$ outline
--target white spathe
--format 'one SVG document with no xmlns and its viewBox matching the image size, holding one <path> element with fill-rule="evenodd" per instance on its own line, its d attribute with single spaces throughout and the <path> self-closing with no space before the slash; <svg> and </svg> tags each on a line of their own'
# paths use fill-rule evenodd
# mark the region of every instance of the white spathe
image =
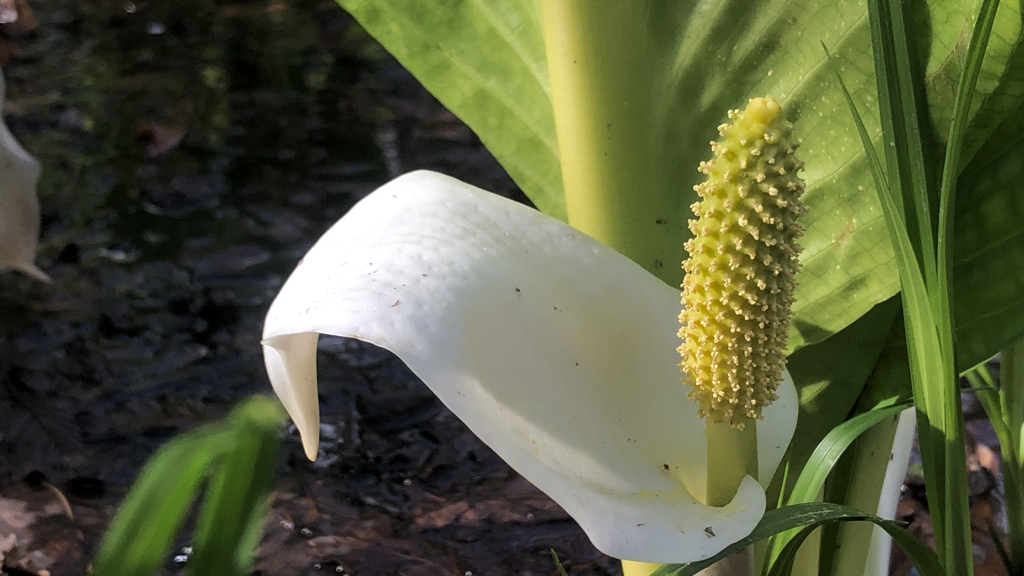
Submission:
<svg viewBox="0 0 1024 576">
<path fill-rule="evenodd" d="M 50 278 L 34 264 L 35 253 L 40 224 L 39 208 L 36 195 L 36 187 L 40 174 L 40 165 L 15 139 L 0 116 L 0 271 L 8 269 L 17 269 L 39 280 L 49 282 Z M 5 87 L 4 76 L 0 73 L 0 115 L 3 110 Z"/>
<path fill-rule="evenodd" d="M 561 505 L 584 529 L 597 548 L 616 558 L 663 563 L 687 562 L 711 556 L 750 532 L 765 511 L 765 495 L 757 480 L 746 478 L 731 505 L 719 508 L 703 506 L 706 460 L 705 427 L 680 380 L 677 351 L 679 293 L 618 253 L 558 220 L 441 174 L 417 171 L 392 181 L 365 198 L 323 236 L 299 264 L 271 306 L 264 329 L 265 362 L 274 388 L 300 431 L 307 456 L 316 457 L 319 427 L 315 355 L 318 333 L 357 338 L 391 350 L 403 360 L 464 423 L 517 471 Z M 796 423 L 798 399 L 787 373 L 777 402 L 766 409 L 758 428 L 761 483 L 767 483 L 790 442 Z"/>
</svg>

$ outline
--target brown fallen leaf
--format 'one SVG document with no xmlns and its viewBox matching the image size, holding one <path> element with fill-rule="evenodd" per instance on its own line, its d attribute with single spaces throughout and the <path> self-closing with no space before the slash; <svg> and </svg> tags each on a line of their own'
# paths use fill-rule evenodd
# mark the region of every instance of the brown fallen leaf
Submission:
<svg viewBox="0 0 1024 576">
<path fill-rule="evenodd" d="M 136 126 L 135 130 L 137 140 L 144 146 L 147 157 L 156 157 L 162 155 L 175 148 L 182 140 L 187 132 L 184 126 L 163 124 L 155 121 L 140 121 Z"/>
<path fill-rule="evenodd" d="M 13 57 L 17 51 L 17 45 L 16 38 L 37 27 L 38 23 L 26 0 L 0 0 L 0 67 L 7 65 Z"/>
<path fill-rule="evenodd" d="M 20 484 L 0 491 L 0 556 L 4 568 L 20 570 L 38 576 L 70 576 L 83 573 L 85 562 L 82 532 L 67 515 L 64 504 L 49 490 L 32 488 Z"/>
<path fill-rule="evenodd" d="M 27 0 L 0 0 L 0 33 L 10 37 L 16 37 L 24 34 L 38 26 L 38 22 L 35 18 L 32 10 L 28 4 Z"/>
</svg>

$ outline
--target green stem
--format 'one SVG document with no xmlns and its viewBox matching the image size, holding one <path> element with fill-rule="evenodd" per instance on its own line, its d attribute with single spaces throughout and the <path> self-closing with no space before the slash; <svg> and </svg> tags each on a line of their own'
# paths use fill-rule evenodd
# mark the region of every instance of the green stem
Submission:
<svg viewBox="0 0 1024 576">
<path fill-rule="evenodd" d="M 757 478 L 758 457 L 757 452 L 756 421 L 750 419 L 743 430 L 738 430 L 727 423 L 707 424 L 707 452 L 708 456 L 707 479 L 706 505 L 719 507 L 729 504 L 737 493 L 740 483 L 747 475 Z"/>
<path fill-rule="evenodd" d="M 740 484 L 746 475 L 757 479 L 758 467 L 756 420 L 748 420 L 742 431 L 724 423 L 708 423 L 706 427 L 707 435 L 707 475 L 705 505 L 720 507 L 730 503 L 736 494 Z M 748 547 L 700 572 L 699 576 L 740 576 L 754 574 L 754 556 L 752 547 Z"/>
<path fill-rule="evenodd" d="M 826 496 L 829 501 L 840 501 L 860 510 L 882 512 L 878 509 L 885 478 L 892 464 L 891 457 L 896 433 L 899 426 L 899 418 L 894 418 L 876 425 L 866 432 L 856 441 L 835 471 Z M 830 553 L 825 555 L 821 573 L 837 576 L 881 576 L 887 572 L 878 572 L 877 567 L 870 563 L 873 527 L 865 523 L 845 523 L 829 529 L 822 542 Z M 900 470 L 904 471 L 905 466 L 899 466 Z"/>
<path fill-rule="evenodd" d="M 694 196 L 680 193 L 667 158 L 650 137 L 651 112 L 647 96 L 653 92 L 656 50 L 648 46 L 643 7 L 615 1 L 561 0 L 542 3 L 542 21 L 567 213 L 569 224 L 622 253 L 671 285 L 681 285 L 686 231 L 683 202 Z M 624 576 L 646 576 L 659 569 L 659 564 L 623 561 Z"/>
<path fill-rule="evenodd" d="M 1024 474 L 1019 442 L 1021 425 L 1024 420 L 1024 407 L 1020 406 L 1024 383 L 1021 372 L 1021 364 L 1024 360 L 1024 343 L 1018 341 L 1001 352 L 1001 374 L 998 384 L 984 363 L 966 373 L 966 377 L 983 408 L 999 440 L 1001 456 L 1001 467 L 1005 489 L 1005 507 L 1008 524 L 1008 552 L 1003 558 L 1009 576 L 1024 576 L 1024 483 Z"/>
<path fill-rule="evenodd" d="M 672 286 L 680 286 L 683 274 L 680 265 L 686 255 L 683 245 L 689 234 L 686 224 L 689 204 L 696 198 L 681 174 L 692 173 L 690 183 L 696 179 L 696 166 L 681 169 L 675 144 L 654 138 L 660 121 L 653 97 L 666 89 L 660 83 L 672 52 L 657 44 L 650 27 L 662 25 L 651 4 L 600 0 L 542 1 L 542 21 L 568 220 L 571 225 L 625 255 Z M 727 490 L 717 477 L 713 485 L 724 503 L 730 502 L 743 475 L 753 468 L 756 477 L 756 444 L 749 443 L 755 426 L 749 426 L 747 445 L 753 446 L 754 459 L 743 465 L 715 463 L 715 468 L 733 469 L 738 476 Z M 640 576 L 655 571 L 656 564 L 624 562 L 627 574 Z M 737 448 L 718 439 L 711 454 L 732 454 Z M 753 574 L 747 570 L 729 574 Z"/>
<path fill-rule="evenodd" d="M 542 1 L 543 26 L 568 220 L 570 224 L 624 254 L 670 285 L 679 286 L 683 275 L 679 265 L 685 257 L 687 206 L 695 197 L 680 177 L 679 158 L 672 153 L 678 148 L 657 140 L 657 117 L 652 95 L 665 89 L 658 86 L 669 51 L 655 44 L 649 28 L 653 20 L 648 3 L 583 0 Z M 691 181 L 698 176 L 693 165 Z"/>
</svg>

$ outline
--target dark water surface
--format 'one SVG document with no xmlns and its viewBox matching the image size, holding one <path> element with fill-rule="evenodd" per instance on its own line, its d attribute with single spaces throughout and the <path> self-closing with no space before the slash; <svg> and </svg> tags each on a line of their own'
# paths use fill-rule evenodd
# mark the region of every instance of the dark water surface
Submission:
<svg viewBox="0 0 1024 576">
<path fill-rule="evenodd" d="M 470 131 L 431 98 L 333 3 L 316 0 L 276 1 L 81 2 L 38 0 L 31 4 L 41 25 L 19 42 L 19 54 L 7 65 L 6 121 L 23 145 L 44 164 L 40 193 L 44 221 L 38 263 L 55 281 L 49 287 L 9 272 L 0 275 L 0 499 L 51 506 L 53 493 L 23 479 L 43 477 L 68 497 L 75 519 L 53 514 L 23 545 L 49 556 L 53 575 L 81 574 L 120 498 L 152 451 L 177 433 L 223 415 L 246 395 L 269 392 L 259 345 L 262 317 L 277 289 L 306 248 L 359 198 L 395 174 L 418 168 L 433 168 L 517 199 L 519 192 Z M 458 574 L 555 574 L 548 548 L 556 549 L 571 574 L 613 574 L 617 563 L 598 554 L 561 510 L 520 478 L 473 436 L 392 356 L 357 342 L 325 338 L 320 357 L 325 456 L 315 464 L 306 463 L 293 430 L 286 444 L 275 501 L 257 566 L 259 574 Z M 181 571 L 172 553 L 165 572 Z"/>
</svg>

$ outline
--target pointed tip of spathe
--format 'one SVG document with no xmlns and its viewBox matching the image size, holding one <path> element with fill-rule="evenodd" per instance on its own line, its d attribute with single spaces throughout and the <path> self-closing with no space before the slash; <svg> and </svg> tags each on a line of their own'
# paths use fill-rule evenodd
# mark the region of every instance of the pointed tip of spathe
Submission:
<svg viewBox="0 0 1024 576">
<path fill-rule="evenodd" d="M 34 264 L 32 263 L 26 263 L 13 267 L 16 269 L 21 271 L 30 277 L 45 284 L 52 284 L 52 278 Z"/>
<path fill-rule="evenodd" d="M 52 284 L 52 278 L 39 268 L 33 262 L 19 261 L 13 262 L 0 262 L 0 271 L 7 270 L 16 270 L 36 280 L 45 284 Z"/>
<path fill-rule="evenodd" d="M 301 332 L 281 334 L 265 338 L 262 342 L 266 368 L 272 387 L 294 423 L 300 435 L 305 455 L 311 461 L 317 460 L 320 426 L 316 371 L 316 351 L 319 334 L 312 332 Z"/>
<path fill-rule="evenodd" d="M 305 455 L 310 462 L 315 461 L 318 457 L 319 431 L 317 428 L 316 433 L 307 435 L 300 432 Z"/>
</svg>

